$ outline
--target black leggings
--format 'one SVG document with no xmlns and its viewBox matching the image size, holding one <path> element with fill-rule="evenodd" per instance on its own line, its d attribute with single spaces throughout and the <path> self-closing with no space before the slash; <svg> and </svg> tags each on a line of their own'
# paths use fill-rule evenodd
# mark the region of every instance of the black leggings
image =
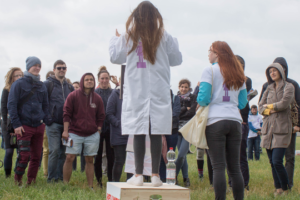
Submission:
<svg viewBox="0 0 300 200">
<path fill-rule="evenodd" d="M 110 131 L 105 132 L 101 133 L 100 139 L 100 143 L 97 155 L 95 159 L 94 167 L 95 171 L 95 175 L 97 180 L 99 183 L 102 182 L 102 161 L 103 145 L 104 140 L 105 142 L 107 161 L 107 173 L 108 181 L 112 182 L 112 170 L 114 163 L 114 151 L 110 143 Z"/>
<path fill-rule="evenodd" d="M 128 145 L 116 145 L 118 146 L 113 146 L 115 159 L 114 158 L 114 163 L 112 173 L 112 178 L 113 182 L 119 182 L 122 172 L 126 157 L 126 146 Z"/>
<path fill-rule="evenodd" d="M 144 162 L 145 150 L 146 152 L 145 143 L 146 135 L 135 135 L 134 138 L 134 154 L 135 158 L 136 174 L 143 174 Z M 152 173 L 154 174 L 158 174 L 159 172 L 159 168 L 161 156 L 162 148 L 162 139 L 161 135 L 151 135 L 151 133 L 150 132 L 151 149 L 152 169 Z"/>
</svg>

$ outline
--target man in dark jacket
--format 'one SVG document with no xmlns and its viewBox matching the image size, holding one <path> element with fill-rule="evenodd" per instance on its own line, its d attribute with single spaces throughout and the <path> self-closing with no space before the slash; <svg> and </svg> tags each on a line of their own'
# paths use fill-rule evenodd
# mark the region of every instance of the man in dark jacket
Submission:
<svg viewBox="0 0 300 200">
<path fill-rule="evenodd" d="M 63 111 L 64 131 L 62 136 L 66 141 L 70 137 L 73 141 L 73 146 L 66 148 L 66 158 L 63 170 L 63 176 L 64 182 L 69 182 L 72 172 L 72 164 L 77 154 L 80 154 L 82 150 L 82 144 L 84 144 L 84 148 L 83 152 L 85 157 L 86 163 L 86 174 L 89 187 L 93 188 L 93 183 L 94 169 L 93 160 L 98 151 L 101 131 L 105 117 L 105 112 L 103 102 L 100 96 L 94 92 L 95 86 L 95 79 L 92 73 L 87 73 L 82 76 L 80 83 L 80 89 L 75 91 L 70 94 L 66 100 Z"/>
<path fill-rule="evenodd" d="M 15 180 L 20 186 L 22 183 L 22 178 L 28 163 L 30 161 L 28 172 L 28 179 L 27 183 L 28 185 L 35 181 L 37 174 L 42 150 L 43 136 L 45 127 L 44 122 L 48 124 L 48 102 L 46 86 L 40 80 L 41 61 L 36 57 L 28 57 L 26 61 L 26 67 L 27 71 L 24 72 L 24 77 L 19 79 L 12 84 L 8 99 L 8 112 L 10 116 L 13 127 L 17 136 L 18 150 L 18 156 L 15 169 Z"/>
<path fill-rule="evenodd" d="M 59 180 L 63 181 L 63 167 L 65 160 L 65 146 L 63 146 L 61 141 L 63 130 L 63 107 L 66 99 L 69 94 L 74 90 L 73 86 L 68 83 L 65 77 L 67 71 L 67 67 L 64 61 L 58 59 L 54 64 L 53 69 L 54 75 L 48 77 L 44 84 L 46 85 L 48 93 L 49 108 L 49 112 L 51 119 L 52 123 L 46 126 L 46 132 L 48 140 L 49 149 L 48 168 L 48 177 L 47 181 L 48 183 L 54 180 L 56 182 Z"/>
<path fill-rule="evenodd" d="M 296 134 L 292 134 L 290 146 L 286 149 L 285 155 L 286 161 L 285 167 L 288 175 L 289 183 L 289 187 L 292 188 L 293 186 L 294 167 L 295 163 L 295 152 L 296 138 Z M 298 113 L 300 113 L 300 92 L 299 84 L 295 81 L 289 78 L 288 77 L 288 66 L 286 61 L 285 58 L 281 57 L 277 57 L 273 62 L 273 63 L 277 63 L 281 65 L 283 68 L 285 72 L 286 77 L 286 81 L 293 84 L 295 89 L 295 99 L 297 103 L 298 107 Z M 259 100 L 260 101 L 265 91 L 268 86 L 268 82 L 267 82 L 263 85 Z M 300 124 L 300 114 L 298 116 L 298 127 Z"/>
</svg>

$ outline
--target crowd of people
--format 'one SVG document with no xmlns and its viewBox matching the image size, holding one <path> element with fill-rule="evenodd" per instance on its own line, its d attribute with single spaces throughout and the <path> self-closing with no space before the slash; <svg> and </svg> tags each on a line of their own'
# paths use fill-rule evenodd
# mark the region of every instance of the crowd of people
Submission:
<svg viewBox="0 0 300 200">
<path fill-rule="evenodd" d="M 92 73 L 85 73 L 79 81 L 71 82 L 67 77 L 67 64 L 62 60 L 54 61 L 53 70 L 47 73 L 46 81 L 42 82 L 40 75 L 42 64 L 40 59 L 34 56 L 26 58 L 26 70 L 16 67 L 10 68 L 5 77 L 5 85 L 1 98 L 2 130 L 5 149 L 4 167 L 7 178 L 11 176 L 14 150 L 17 149 L 17 158 L 14 170 L 14 178 L 17 185 L 22 185 L 22 178 L 29 163 L 27 185 L 35 182 L 41 159 L 45 177 L 48 183 L 63 182 L 68 183 L 76 165 L 77 155 L 81 155 L 81 172 L 85 171 L 88 184 L 93 189 L 94 174 L 99 187 L 102 187 L 103 161 L 103 149 L 107 158 L 107 173 L 108 181 L 119 182 L 124 165 L 134 165 L 135 172 L 131 173 L 125 168 L 127 175 L 127 183 L 139 186 L 150 176 L 153 187 L 161 186 L 166 180 L 166 153 L 169 148 L 178 149 L 176 163 L 176 184 L 178 174 L 182 171 L 184 186 L 190 186 L 187 158 L 190 148 L 190 144 L 179 131 L 195 114 L 200 106 L 210 106 L 205 133 L 209 150 L 198 148 L 196 157 L 199 179 L 203 180 L 204 155 L 207 154 L 207 164 L 210 183 L 214 190 L 216 199 L 226 199 L 226 170 L 229 177 L 229 183 L 235 199 L 244 199 L 244 189 L 249 190 L 250 175 L 248 161 L 253 159 L 253 151 L 255 160 L 260 160 L 260 146 L 266 149 L 271 166 L 275 189 L 275 195 L 287 194 L 293 186 L 296 132 L 300 131 L 299 124 L 300 89 L 297 82 L 288 78 L 288 65 L 284 58 L 278 57 L 266 69 L 267 82 L 263 86 L 258 105 L 249 106 L 249 94 L 253 91 L 251 78 L 244 75 L 245 61 L 240 55 L 235 55 L 227 42 L 216 41 L 209 47 L 208 58 L 211 65 L 203 70 L 200 80 L 193 92 L 190 80 L 185 78 L 179 81 L 177 96 L 170 88 L 170 67 L 182 64 L 182 57 L 177 40 L 164 30 L 163 20 L 157 8 L 151 3 L 146 1 L 139 4 L 129 17 L 126 26 L 126 33 L 120 34 L 116 30 L 116 35 L 111 39 L 109 49 L 111 63 L 120 65 L 126 62 L 124 77 L 111 76 L 105 66 L 100 67 L 96 79 Z M 151 156 L 151 163 L 147 164 L 147 155 Z M 69 141 L 69 145 L 63 145 L 62 140 Z M 134 153 L 133 160 L 129 160 L 130 153 Z M 287 159 L 284 167 L 283 157 Z"/>
</svg>

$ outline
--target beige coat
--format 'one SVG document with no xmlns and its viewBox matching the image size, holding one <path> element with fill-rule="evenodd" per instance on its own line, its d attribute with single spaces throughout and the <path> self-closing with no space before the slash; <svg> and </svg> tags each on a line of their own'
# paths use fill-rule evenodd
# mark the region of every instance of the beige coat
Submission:
<svg viewBox="0 0 300 200">
<path fill-rule="evenodd" d="M 266 73 L 268 79 L 269 85 L 264 93 L 262 98 L 259 104 L 259 113 L 262 114 L 265 109 L 262 105 L 269 104 L 273 104 L 273 109 L 278 112 L 267 116 L 263 120 L 262 134 L 262 138 L 261 147 L 268 149 L 279 148 L 287 148 L 290 144 L 292 132 L 292 122 L 290 106 L 294 99 L 294 92 L 295 90 L 292 84 L 285 81 L 285 77 L 284 71 L 280 64 L 274 63 L 267 68 Z M 275 83 L 271 78 L 269 74 L 269 68 L 274 68 L 278 69 L 283 79 L 280 82 L 277 89 Z"/>
</svg>

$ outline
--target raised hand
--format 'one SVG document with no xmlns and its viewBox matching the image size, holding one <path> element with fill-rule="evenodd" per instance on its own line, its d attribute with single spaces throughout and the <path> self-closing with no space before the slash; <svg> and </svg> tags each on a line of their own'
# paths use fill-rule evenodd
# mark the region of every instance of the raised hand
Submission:
<svg viewBox="0 0 300 200">
<path fill-rule="evenodd" d="M 116 30 L 116 36 L 119 37 L 121 36 L 121 33 L 120 35 L 117 29 Z"/>
</svg>

